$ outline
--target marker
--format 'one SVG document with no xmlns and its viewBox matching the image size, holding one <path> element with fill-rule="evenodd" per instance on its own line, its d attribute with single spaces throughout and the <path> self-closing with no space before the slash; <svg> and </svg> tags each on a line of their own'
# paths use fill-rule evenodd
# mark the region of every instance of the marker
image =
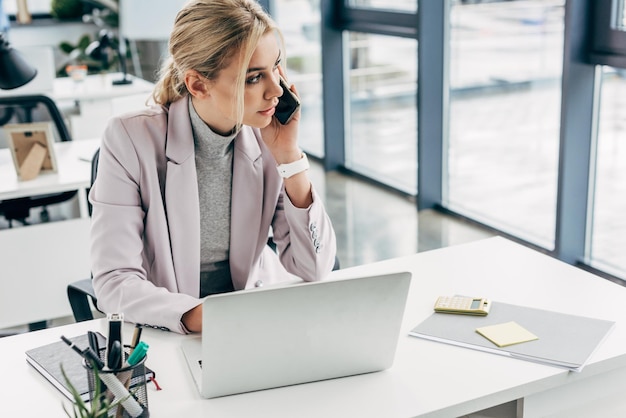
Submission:
<svg viewBox="0 0 626 418">
<path fill-rule="evenodd" d="M 146 355 L 149 345 L 142 341 L 138 343 L 138 344 L 130 355 L 127 360 L 127 365 L 131 366 L 135 365 L 141 361 Z"/>
</svg>

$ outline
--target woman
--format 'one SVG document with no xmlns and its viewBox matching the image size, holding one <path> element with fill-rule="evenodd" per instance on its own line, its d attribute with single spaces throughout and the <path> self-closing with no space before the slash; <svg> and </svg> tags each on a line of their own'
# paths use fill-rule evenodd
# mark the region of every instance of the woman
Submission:
<svg viewBox="0 0 626 418">
<path fill-rule="evenodd" d="M 279 124 L 274 116 L 275 108 L 283 91 L 279 84 L 279 74 L 283 74 L 279 31 L 254 0 L 197 0 L 187 4 L 177 15 L 169 44 L 170 59 L 163 65 L 153 96 L 157 106 L 111 119 L 102 138 L 97 178 L 90 192 L 90 200 L 93 205 L 91 254 L 94 287 L 100 309 L 106 312 L 122 312 L 129 321 L 167 328 L 181 333 L 201 331 L 203 297 L 210 294 L 255 287 L 297 276 L 307 281 L 321 280 L 332 270 L 336 249 L 334 230 L 321 202 L 308 178 L 306 158 L 297 145 L 299 110 L 287 125 Z M 266 244 L 271 227 L 279 256 Z M 296 174 L 282 179 L 276 166 Z"/>
</svg>

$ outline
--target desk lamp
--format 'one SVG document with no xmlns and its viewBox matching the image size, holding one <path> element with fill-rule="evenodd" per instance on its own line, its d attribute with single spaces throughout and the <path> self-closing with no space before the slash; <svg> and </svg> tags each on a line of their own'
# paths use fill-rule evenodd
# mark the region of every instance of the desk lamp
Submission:
<svg viewBox="0 0 626 418">
<path fill-rule="evenodd" d="M 121 85 L 132 84 L 132 79 L 128 77 L 126 63 L 125 48 L 122 48 L 124 40 L 120 38 L 117 43 L 115 40 L 113 34 L 105 29 L 102 29 L 99 35 L 99 39 L 93 42 L 86 48 L 85 53 L 92 58 L 96 60 L 100 60 L 103 64 L 103 68 L 107 68 L 109 63 L 109 51 L 112 50 L 117 54 L 123 75 L 122 79 L 113 81 L 112 85 Z"/>
<path fill-rule="evenodd" d="M 11 47 L 9 43 L 5 38 L 3 33 L 0 32 L 0 89 L 7 90 L 17 88 L 26 84 L 37 76 L 37 70 L 28 64 L 24 59 L 21 53 Z"/>
</svg>

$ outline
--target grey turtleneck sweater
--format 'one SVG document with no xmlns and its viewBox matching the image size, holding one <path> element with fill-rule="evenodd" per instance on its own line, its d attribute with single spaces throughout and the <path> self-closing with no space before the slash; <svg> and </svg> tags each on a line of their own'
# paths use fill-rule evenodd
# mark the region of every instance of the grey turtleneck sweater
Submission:
<svg viewBox="0 0 626 418">
<path fill-rule="evenodd" d="M 206 288 L 210 294 L 232 286 L 229 271 L 227 279 L 223 274 L 212 275 L 208 274 L 226 268 L 228 263 L 230 242 L 231 194 L 233 158 L 233 142 L 237 132 L 227 136 L 221 136 L 212 131 L 209 127 L 199 116 L 192 105 L 190 96 L 189 101 L 189 110 L 195 145 L 195 160 L 198 180 L 200 221 L 201 250 L 200 254 L 201 266 L 201 288 Z M 209 280 L 214 283 L 205 283 Z"/>
</svg>

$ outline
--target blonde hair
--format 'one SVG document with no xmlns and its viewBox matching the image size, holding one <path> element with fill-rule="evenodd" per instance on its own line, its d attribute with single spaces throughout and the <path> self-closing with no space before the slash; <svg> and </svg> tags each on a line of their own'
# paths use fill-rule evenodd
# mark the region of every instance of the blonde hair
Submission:
<svg viewBox="0 0 626 418">
<path fill-rule="evenodd" d="M 169 56 L 160 68 L 158 80 L 153 93 L 153 98 L 156 103 L 166 106 L 188 94 L 183 75 L 189 70 L 195 70 L 210 80 L 215 80 L 218 76 L 219 72 L 229 65 L 232 59 L 241 58 L 242 66 L 235 86 L 237 94 L 235 102 L 238 126 L 243 118 L 243 100 L 246 72 L 252 55 L 261 37 L 271 31 L 276 32 L 282 42 L 282 36 L 273 21 L 255 0 L 191 0 L 177 14 L 169 42 Z"/>
</svg>

